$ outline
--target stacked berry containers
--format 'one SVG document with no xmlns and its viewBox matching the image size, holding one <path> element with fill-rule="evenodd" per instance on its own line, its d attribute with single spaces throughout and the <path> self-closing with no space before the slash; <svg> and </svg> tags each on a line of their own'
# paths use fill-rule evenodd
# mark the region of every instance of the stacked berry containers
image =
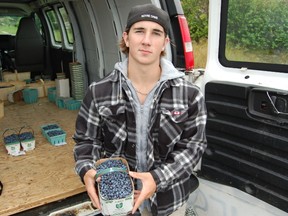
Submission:
<svg viewBox="0 0 288 216">
<path fill-rule="evenodd" d="M 57 146 L 66 144 L 66 132 L 59 127 L 59 125 L 55 124 L 49 124 L 45 125 L 42 125 L 41 128 L 42 133 L 45 138 L 53 145 Z"/>
<path fill-rule="evenodd" d="M 133 207 L 134 193 L 134 189 L 133 182 L 131 178 L 128 173 L 130 169 L 126 160 L 122 158 L 108 158 L 106 159 L 101 159 L 96 162 L 96 169 L 97 173 L 95 178 L 101 177 L 99 184 L 97 184 L 102 211 L 102 215 L 116 215 L 118 216 L 123 215 L 127 215 L 131 213 Z"/>
</svg>

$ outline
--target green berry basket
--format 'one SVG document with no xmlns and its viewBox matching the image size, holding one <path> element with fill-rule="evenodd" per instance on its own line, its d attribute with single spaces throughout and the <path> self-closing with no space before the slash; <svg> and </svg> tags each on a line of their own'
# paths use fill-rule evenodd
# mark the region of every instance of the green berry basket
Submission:
<svg viewBox="0 0 288 216">
<path fill-rule="evenodd" d="M 24 102 L 27 104 L 29 104 L 36 103 L 38 100 L 38 91 L 39 90 L 30 88 L 26 88 L 22 90 Z"/>
<path fill-rule="evenodd" d="M 76 110 L 80 109 L 81 105 L 81 101 L 77 100 L 69 100 L 65 102 L 65 105 L 66 109 L 71 110 Z"/>
<path fill-rule="evenodd" d="M 54 102 L 55 104 L 56 100 L 56 87 L 50 87 L 47 89 L 48 93 L 48 99 L 50 102 Z"/>
<path fill-rule="evenodd" d="M 56 129 L 54 130 L 50 130 L 46 132 L 46 137 L 51 144 L 55 146 L 58 146 L 66 144 L 66 132 L 64 130 L 60 129 Z"/>
<path fill-rule="evenodd" d="M 49 123 L 51 124 L 46 124 L 41 126 L 41 131 L 43 136 L 47 138 L 47 132 L 51 130 L 60 129 L 61 129 L 59 125 L 55 123 Z"/>
</svg>

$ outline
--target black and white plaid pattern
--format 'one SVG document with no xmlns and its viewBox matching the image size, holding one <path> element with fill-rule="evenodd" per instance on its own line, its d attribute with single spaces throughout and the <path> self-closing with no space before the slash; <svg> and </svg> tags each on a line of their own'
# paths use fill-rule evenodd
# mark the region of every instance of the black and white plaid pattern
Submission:
<svg viewBox="0 0 288 216">
<path fill-rule="evenodd" d="M 152 209 L 154 215 L 168 215 L 184 204 L 188 198 L 191 186 L 190 179 L 193 169 L 200 159 L 207 145 L 205 133 L 206 117 L 206 111 L 203 96 L 199 89 L 194 85 L 182 78 L 167 79 L 157 92 L 151 107 L 151 119 L 149 120 L 147 153 L 148 168 L 156 181 L 157 187 L 157 192 L 150 198 Z M 119 70 L 115 70 L 99 82 L 91 84 L 87 92 L 80 109 L 76 124 L 76 131 L 73 137 L 76 143 L 74 150 L 74 154 L 76 162 L 75 170 L 82 178 L 89 169 L 93 168 L 96 161 L 102 157 L 124 157 L 128 162 L 131 170 L 136 170 L 136 125 L 134 112 L 132 104 L 133 99 L 130 90 L 127 86 L 126 79 Z"/>
</svg>

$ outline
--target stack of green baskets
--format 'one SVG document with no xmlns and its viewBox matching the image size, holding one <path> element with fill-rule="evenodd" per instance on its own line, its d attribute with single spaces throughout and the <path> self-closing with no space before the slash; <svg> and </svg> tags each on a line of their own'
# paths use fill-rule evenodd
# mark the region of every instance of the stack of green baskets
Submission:
<svg viewBox="0 0 288 216">
<path fill-rule="evenodd" d="M 57 146 L 63 145 L 66 144 L 66 133 L 58 124 L 53 123 L 51 124 L 42 125 L 41 127 L 41 130 L 42 134 L 52 145 Z"/>
<path fill-rule="evenodd" d="M 71 83 L 71 91 L 72 97 L 76 100 L 82 100 L 84 97 L 84 92 L 85 94 L 84 87 L 84 79 L 82 65 L 78 62 L 73 62 L 69 64 L 70 69 Z"/>
<path fill-rule="evenodd" d="M 51 87 L 47 89 L 48 93 L 48 100 L 51 102 L 55 102 L 56 100 L 56 87 Z"/>
</svg>

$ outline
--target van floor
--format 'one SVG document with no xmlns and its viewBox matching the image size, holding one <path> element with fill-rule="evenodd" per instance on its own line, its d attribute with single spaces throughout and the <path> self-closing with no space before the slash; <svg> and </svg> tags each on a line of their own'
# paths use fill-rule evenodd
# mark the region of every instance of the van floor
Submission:
<svg viewBox="0 0 288 216">
<path fill-rule="evenodd" d="M 0 152 L 0 180 L 3 185 L 2 195 L 0 197 L 0 215 L 10 215 L 75 195 L 84 192 L 85 188 L 76 174 L 74 170 L 74 163 L 73 152 L 74 142 L 72 138 L 75 128 L 75 122 L 78 110 L 59 109 L 54 103 L 48 101 L 47 97 L 39 99 L 37 103 L 30 104 L 26 104 L 22 101 L 4 105 L 4 117 L 0 119 L 0 131 L 3 138 L 12 133 L 16 133 L 20 131 L 21 127 L 26 126 L 21 132 L 28 131 L 34 132 L 35 142 L 35 150 L 27 151 L 24 155 L 18 156 L 14 156 L 8 155 L 4 143 L 4 139 L 1 139 Z M 41 133 L 41 126 L 51 123 L 57 123 L 66 133 L 66 144 L 59 146 L 52 145 Z"/>
<path fill-rule="evenodd" d="M 75 123 L 78 112 L 78 110 L 59 109 L 54 103 L 48 101 L 47 97 L 39 99 L 37 103 L 27 104 L 23 101 L 11 104 L 5 104 L 4 111 L 4 117 L 0 119 L 0 130 L 2 137 L 0 144 L 0 180 L 3 184 L 3 190 L 0 199 L 0 216 L 16 214 L 20 216 L 41 215 L 47 215 L 55 209 L 58 210 L 89 200 L 85 188 L 74 171 L 74 163 L 73 152 L 74 142 L 72 138 L 75 128 Z M 3 137 L 14 131 L 6 129 L 12 129 L 18 132 L 24 126 L 29 126 L 34 133 L 35 141 L 35 149 L 27 152 L 23 155 L 19 156 L 14 156 L 8 155 L 4 144 Z M 61 146 L 54 146 L 48 142 L 41 132 L 41 126 L 54 123 L 58 124 L 66 133 L 66 144 Z M 171 215 L 176 216 L 185 214 L 185 205 Z M 147 216 L 151 214 L 145 212 L 142 216 Z M 28 127 L 21 132 L 30 130 Z"/>
</svg>

